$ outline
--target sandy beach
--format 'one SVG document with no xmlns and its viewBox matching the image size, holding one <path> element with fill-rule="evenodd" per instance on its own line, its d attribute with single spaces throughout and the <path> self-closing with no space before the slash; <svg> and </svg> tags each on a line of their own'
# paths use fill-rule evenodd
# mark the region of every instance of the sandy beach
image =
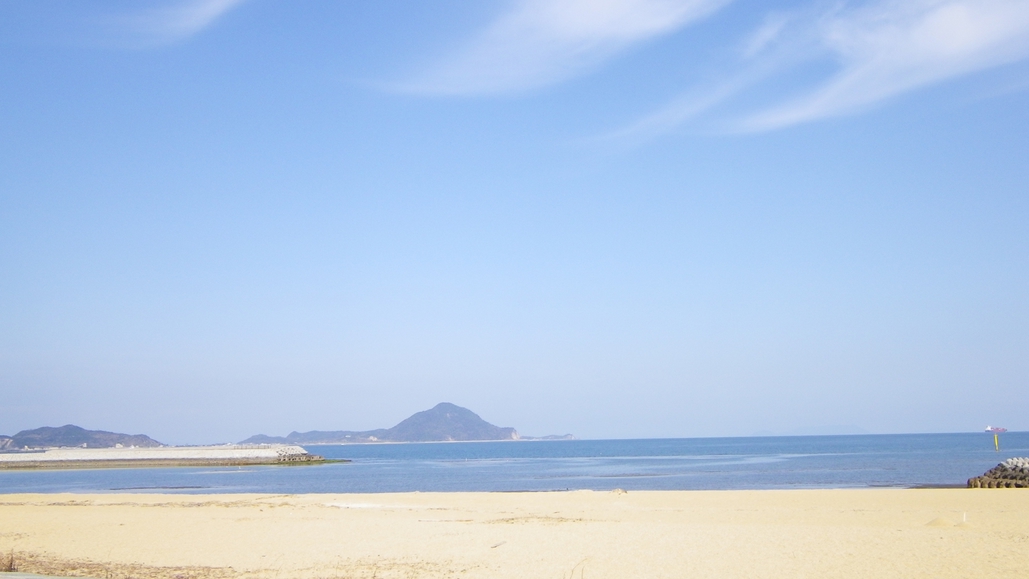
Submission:
<svg viewBox="0 0 1029 579">
<path fill-rule="evenodd" d="M 97 577 L 410 578 L 667 578 L 680 577 L 815 578 L 1025 576 L 1029 573 L 1029 492 L 1014 490 L 929 489 L 925 490 L 872 489 L 862 490 L 492 493 L 421 493 L 350 495 L 0 495 L 0 552 L 13 555 L 19 571 Z"/>
</svg>

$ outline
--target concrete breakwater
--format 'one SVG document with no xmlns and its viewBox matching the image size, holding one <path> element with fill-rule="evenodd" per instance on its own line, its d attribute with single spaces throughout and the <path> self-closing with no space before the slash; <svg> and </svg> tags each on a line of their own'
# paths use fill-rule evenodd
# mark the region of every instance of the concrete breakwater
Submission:
<svg viewBox="0 0 1029 579">
<path fill-rule="evenodd" d="M 969 479 L 967 484 L 968 488 L 1029 488 L 1029 458 L 1023 457 L 1021 458 L 1012 458 L 1007 460 L 980 476 Z"/>
<path fill-rule="evenodd" d="M 222 466 L 313 463 L 324 462 L 324 457 L 308 453 L 303 447 L 292 445 L 225 445 L 221 446 L 191 447 L 123 448 L 90 449 L 86 448 L 62 448 L 0 453 L 0 469 L 77 468 L 134 468 L 152 466 Z"/>
</svg>

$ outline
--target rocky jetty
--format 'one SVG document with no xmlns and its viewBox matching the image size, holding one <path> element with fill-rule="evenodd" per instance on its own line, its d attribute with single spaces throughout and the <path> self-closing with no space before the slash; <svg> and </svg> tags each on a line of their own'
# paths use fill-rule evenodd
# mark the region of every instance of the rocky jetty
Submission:
<svg viewBox="0 0 1029 579">
<path fill-rule="evenodd" d="M 111 448 L 96 449 L 82 448 L 61 448 L 44 450 L 0 453 L 0 470 L 16 469 L 129 468 L 187 466 L 230 466 L 317 463 L 326 462 L 323 457 L 308 453 L 304 448 L 294 445 L 224 445 L 201 447 Z"/>
<path fill-rule="evenodd" d="M 980 476 L 969 479 L 967 484 L 968 488 L 1029 488 L 1029 458 L 1023 457 L 1021 458 L 1012 458 L 1007 460 Z"/>
</svg>

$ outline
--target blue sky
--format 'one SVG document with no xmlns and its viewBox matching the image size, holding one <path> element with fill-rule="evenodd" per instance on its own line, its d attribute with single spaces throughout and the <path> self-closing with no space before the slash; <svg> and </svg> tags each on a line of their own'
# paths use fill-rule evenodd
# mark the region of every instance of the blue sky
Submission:
<svg viewBox="0 0 1029 579">
<path fill-rule="evenodd" d="M 589 438 L 747 435 L 760 433 L 968 431 L 994 424 L 1025 430 L 1029 385 L 1029 4 L 1023 1 L 516 0 L 501 2 L 273 2 L 269 0 L 39 1 L 0 4 L 0 433 L 60 423 L 147 434 L 170 443 L 220 442 L 294 430 L 383 428 L 443 400 L 469 407 L 490 421 L 532 435 L 571 432 Z"/>
</svg>

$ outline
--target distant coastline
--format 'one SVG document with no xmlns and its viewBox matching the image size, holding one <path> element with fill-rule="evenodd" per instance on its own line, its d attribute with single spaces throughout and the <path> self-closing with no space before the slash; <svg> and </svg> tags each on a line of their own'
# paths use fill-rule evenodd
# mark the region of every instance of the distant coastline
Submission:
<svg viewBox="0 0 1029 579">
<path fill-rule="evenodd" d="M 460 442 L 574 439 L 572 434 L 537 437 L 523 437 L 514 428 L 497 426 L 486 421 L 470 410 L 451 403 L 442 402 L 430 409 L 416 413 L 392 427 L 363 431 L 324 431 L 292 432 L 286 436 L 253 435 L 240 444 L 271 443 L 287 444 L 326 445 L 368 443 L 372 444 L 422 442 Z"/>
<path fill-rule="evenodd" d="M 440 403 L 431 409 L 417 413 L 391 428 L 368 431 L 315 431 L 304 433 L 293 432 L 285 437 L 257 435 L 239 443 L 219 446 L 169 446 L 142 434 L 133 435 L 97 430 L 88 430 L 72 424 L 59 427 L 43 427 L 19 432 L 12 436 L 0 436 L 0 470 L 78 469 L 176 467 L 209 467 L 311 464 L 330 462 L 350 462 L 345 459 L 329 460 L 309 452 L 299 444 L 311 446 L 397 444 L 437 442 L 476 442 L 574 440 L 572 435 L 536 437 L 521 437 L 514 428 L 496 426 L 485 421 L 472 411 L 449 403 Z"/>
<path fill-rule="evenodd" d="M 571 435 L 556 435 L 551 437 L 519 437 L 518 439 L 482 440 L 433 440 L 411 441 L 354 441 L 332 442 L 316 442 L 304 443 L 303 447 L 320 446 L 366 446 L 399 445 L 424 444 L 452 444 L 499 443 L 542 442 L 553 442 L 576 441 L 581 440 Z"/>
</svg>

